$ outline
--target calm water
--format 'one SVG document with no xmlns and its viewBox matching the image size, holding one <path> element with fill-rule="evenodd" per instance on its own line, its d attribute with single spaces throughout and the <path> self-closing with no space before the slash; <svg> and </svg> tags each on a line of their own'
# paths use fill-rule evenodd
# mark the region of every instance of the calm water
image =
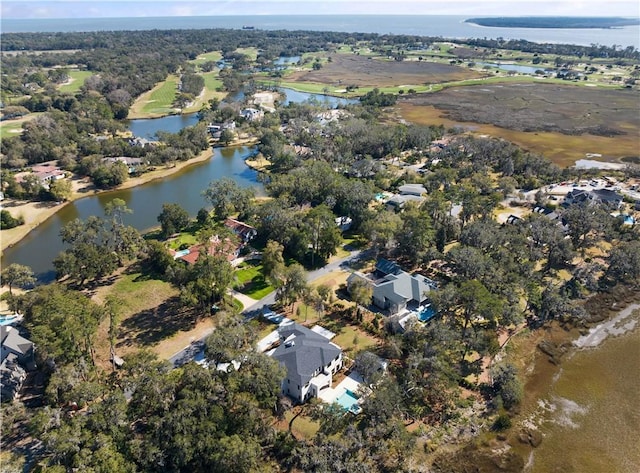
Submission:
<svg viewBox="0 0 640 473">
<path fill-rule="evenodd" d="M 256 181 L 257 172 L 247 167 L 243 160 L 255 150 L 248 147 L 238 148 L 216 148 L 212 158 L 205 162 L 193 165 L 167 178 L 153 181 L 135 188 L 94 195 L 78 200 L 67 205 L 35 229 L 15 246 L 5 250 L 2 260 L 2 265 L 17 263 L 28 265 L 44 280 L 52 279 L 52 261 L 63 248 L 59 234 L 61 227 L 75 218 L 85 219 L 92 215 L 104 216 L 104 206 L 114 198 L 122 198 L 133 211 L 132 215 L 126 216 L 125 222 L 142 231 L 158 225 L 157 218 L 161 211 L 163 203 L 178 203 L 192 215 L 207 204 L 201 194 L 211 181 L 224 177 L 230 177 L 244 187 L 254 187 L 259 195 L 263 193 L 262 185 Z"/>
<path fill-rule="evenodd" d="M 278 88 L 279 91 L 285 94 L 286 98 L 282 103 L 286 106 L 290 103 L 301 103 L 311 101 L 316 101 L 322 104 L 325 104 L 333 108 L 343 105 L 358 103 L 359 99 L 352 99 L 336 97 L 328 95 L 302 92 L 287 88 Z"/>
<path fill-rule="evenodd" d="M 545 70 L 550 66 L 544 66 L 538 67 L 519 65 L 515 64 L 493 63 L 478 62 L 475 64 L 482 66 L 488 66 L 497 68 L 502 70 L 509 71 L 513 71 L 521 73 L 532 74 L 539 70 Z"/>
<path fill-rule="evenodd" d="M 533 450 L 530 467 L 526 469 L 526 473 L 601 473 L 605 472 L 636 473 L 640 470 L 640 451 L 638 444 L 640 429 L 640 331 L 637 326 L 634 330 L 617 337 L 610 336 L 596 347 L 577 350 L 561 363 L 561 368 L 548 391 L 542 395 L 537 408 L 538 424 L 544 438 L 540 446 Z M 640 322 L 640 315 L 636 313 L 624 322 Z"/>
<path fill-rule="evenodd" d="M 156 139 L 156 133 L 159 131 L 174 133 L 178 133 L 183 128 L 197 124 L 199 120 L 197 112 L 191 114 L 175 115 L 154 119 L 140 119 L 130 120 L 129 125 L 129 129 L 135 136 L 150 139 Z"/>
<path fill-rule="evenodd" d="M 262 15 L 258 16 L 235 16 L 195 17 L 191 16 L 132 18 L 113 18 L 65 19 L 1 19 L 2 32 L 55 32 L 123 30 L 179 29 L 240 28 L 244 25 L 253 25 L 256 29 L 271 30 L 300 30 L 400 34 L 428 36 L 440 36 L 444 38 L 488 38 L 523 39 L 534 42 L 567 43 L 587 46 L 594 43 L 610 46 L 615 45 L 640 47 L 640 26 L 636 25 L 615 29 L 547 29 L 482 27 L 463 22 L 468 16 L 449 15 L 435 16 L 413 15 L 403 15 L 386 16 L 378 15 L 317 15 L 311 16 L 283 15 L 277 16 Z"/>
</svg>

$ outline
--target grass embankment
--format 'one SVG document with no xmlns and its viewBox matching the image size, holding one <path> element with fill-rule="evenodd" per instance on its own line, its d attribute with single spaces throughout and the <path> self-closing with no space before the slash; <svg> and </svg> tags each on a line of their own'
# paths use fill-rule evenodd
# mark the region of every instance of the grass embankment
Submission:
<svg viewBox="0 0 640 473">
<path fill-rule="evenodd" d="M 84 84 L 85 80 L 93 75 L 94 73 L 90 71 L 80 70 L 71 70 L 69 73 L 69 80 L 65 83 L 60 85 L 57 89 L 61 92 L 68 93 L 77 93 Z"/>
</svg>

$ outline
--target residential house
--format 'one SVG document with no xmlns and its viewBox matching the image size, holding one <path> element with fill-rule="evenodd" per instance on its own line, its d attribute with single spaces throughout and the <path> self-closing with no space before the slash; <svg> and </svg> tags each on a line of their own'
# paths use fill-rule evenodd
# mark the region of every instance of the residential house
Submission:
<svg viewBox="0 0 640 473">
<path fill-rule="evenodd" d="M 11 326 L 0 326 L 0 340 L 1 346 L 0 369 L 0 398 L 13 400 L 19 391 L 26 377 L 26 373 L 25 369 L 30 370 L 35 369 L 34 344 L 30 341 L 20 335 L 17 329 Z"/>
<path fill-rule="evenodd" d="M 402 270 L 397 264 L 381 258 L 377 263 L 375 271 L 368 277 L 361 273 L 357 272 L 352 273 L 347 280 L 348 290 L 355 280 L 362 280 L 371 285 L 373 290 L 372 301 L 375 306 L 391 315 L 398 314 L 408 310 L 415 310 L 424 304 L 428 299 L 427 293 L 437 288 L 437 284 L 433 280 L 418 274 L 412 275 Z"/>
<path fill-rule="evenodd" d="M 31 170 L 33 175 L 37 176 L 40 183 L 44 188 L 48 190 L 49 186 L 52 182 L 66 177 L 66 172 L 53 163 L 56 161 L 50 162 L 32 166 Z M 15 176 L 16 182 L 20 183 L 24 181 L 24 177 L 30 173 L 20 173 Z"/>
<path fill-rule="evenodd" d="M 425 187 L 421 184 L 405 184 L 399 187 L 400 195 L 411 196 L 421 196 L 427 193 Z"/>
<path fill-rule="evenodd" d="M 234 131 L 236 128 L 236 124 L 234 120 L 222 123 L 211 123 L 207 126 L 207 130 L 214 139 L 220 139 L 223 131 L 227 130 Z"/>
<path fill-rule="evenodd" d="M 239 245 L 229 239 L 225 239 L 223 244 L 217 235 L 214 235 L 206 246 L 201 244 L 192 246 L 187 249 L 178 251 L 170 250 L 170 252 L 173 256 L 174 260 L 181 260 L 188 264 L 194 265 L 200 256 L 201 250 L 203 250 L 209 255 L 213 256 L 223 254 L 230 263 L 240 255 L 241 245 Z"/>
<path fill-rule="evenodd" d="M 419 205 L 427 199 L 423 196 L 409 195 L 398 195 L 396 194 L 387 200 L 386 204 L 387 210 L 393 210 L 397 211 L 403 209 L 408 202 L 413 202 Z"/>
<path fill-rule="evenodd" d="M 579 189 L 572 189 L 565 197 L 563 204 L 565 206 L 587 202 L 599 203 L 607 206 L 613 209 L 619 209 L 623 202 L 623 196 L 615 191 L 608 189 L 597 189 L 590 191 Z"/>
<path fill-rule="evenodd" d="M 252 240 L 257 234 L 257 230 L 253 227 L 243 222 L 236 220 L 232 218 L 227 218 L 224 223 L 225 227 L 229 228 L 239 237 L 241 241 L 245 244 Z"/>
<path fill-rule="evenodd" d="M 128 140 L 129 144 L 132 146 L 144 148 L 148 146 L 154 146 L 158 143 L 157 142 L 149 140 L 145 138 L 141 137 L 136 137 L 134 136 Z"/>
<path fill-rule="evenodd" d="M 336 224 L 342 233 L 343 232 L 349 230 L 351 227 L 353 222 L 352 218 L 351 218 L 347 216 L 343 216 L 339 217 L 336 217 L 335 220 Z"/>
<path fill-rule="evenodd" d="M 246 120 L 249 121 L 256 121 L 261 120 L 264 116 L 264 111 L 253 108 L 245 108 L 240 111 L 240 116 Z"/>
<path fill-rule="evenodd" d="M 112 164 L 118 162 L 124 163 L 127 167 L 129 175 L 136 172 L 145 164 L 142 158 L 128 157 L 122 156 L 120 157 L 107 157 L 102 159 L 104 163 Z"/>
<path fill-rule="evenodd" d="M 292 321 L 280 324 L 278 330 L 280 345 L 268 353 L 286 369 L 287 374 L 281 385 L 283 394 L 287 395 L 302 404 L 310 398 L 315 397 L 323 390 L 332 386 L 333 377 L 343 366 L 342 350 L 323 334 L 307 328 Z"/>
</svg>

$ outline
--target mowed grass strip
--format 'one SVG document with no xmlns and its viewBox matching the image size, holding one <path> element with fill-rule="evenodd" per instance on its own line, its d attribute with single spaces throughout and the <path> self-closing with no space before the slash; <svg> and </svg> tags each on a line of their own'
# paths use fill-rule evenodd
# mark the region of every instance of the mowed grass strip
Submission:
<svg viewBox="0 0 640 473">
<path fill-rule="evenodd" d="M 196 65 L 200 65 L 210 61 L 218 62 L 222 59 L 222 55 L 220 51 L 214 51 L 199 55 L 195 60 L 189 62 Z"/>
<path fill-rule="evenodd" d="M 169 75 L 166 80 L 158 84 L 151 90 L 143 94 L 135 101 L 130 110 L 130 118 L 151 118 L 166 115 L 174 112 L 172 105 L 175 99 L 177 92 L 178 77 L 175 75 Z"/>
<path fill-rule="evenodd" d="M 84 84 L 85 80 L 93 75 L 94 73 L 90 71 L 76 70 L 71 70 L 69 73 L 70 81 L 67 83 L 61 85 L 57 88 L 62 92 L 71 93 L 77 93 Z"/>
<path fill-rule="evenodd" d="M 24 123 L 29 121 L 42 114 L 44 112 L 35 112 L 16 119 L 10 120 L 0 122 L 0 138 L 8 138 L 12 136 L 16 136 L 22 132 Z"/>
</svg>

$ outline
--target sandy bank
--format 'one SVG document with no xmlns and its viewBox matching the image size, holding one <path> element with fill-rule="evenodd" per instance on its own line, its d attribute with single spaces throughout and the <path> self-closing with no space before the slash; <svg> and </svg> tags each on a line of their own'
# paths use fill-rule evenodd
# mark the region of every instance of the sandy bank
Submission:
<svg viewBox="0 0 640 473">
<path fill-rule="evenodd" d="M 95 187 L 88 178 L 72 177 L 73 194 L 69 201 L 63 203 L 20 201 L 12 199 L 7 199 L 1 203 L 3 208 L 9 210 L 14 217 L 22 216 L 25 220 L 25 224 L 8 230 L 0 230 L 0 242 L 2 251 L 18 242 L 32 230 L 49 218 L 70 202 L 103 192 L 133 188 L 157 179 L 161 179 L 173 174 L 187 167 L 210 159 L 214 151 L 210 148 L 200 153 L 197 157 L 185 162 L 180 162 L 170 167 L 164 167 L 145 173 L 140 176 L 129 179 L 116 189 L 100 190 Z"/>
</svg>

